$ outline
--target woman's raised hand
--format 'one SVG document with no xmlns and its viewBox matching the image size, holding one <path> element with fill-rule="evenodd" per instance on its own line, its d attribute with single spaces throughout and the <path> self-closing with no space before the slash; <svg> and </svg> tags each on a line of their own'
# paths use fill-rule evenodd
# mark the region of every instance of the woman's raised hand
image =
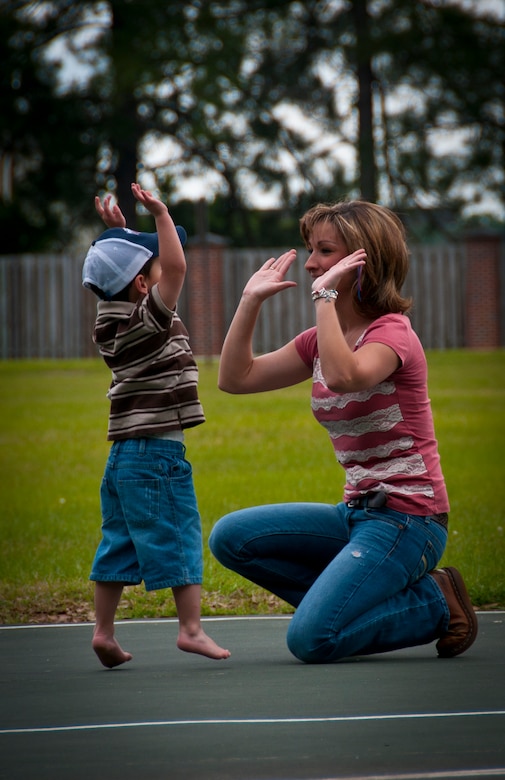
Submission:
<svg viewBox="0 0 505 780">
<path fill-rule="evenodd" d="M 245 286 L 243 293 L 244 296 L 255 296 L 263 300 L 275 294 L 280 291 L 288 288 L 297 286 L 296 282 L 285 279 L 285 275 L 296 258 L 296 250 L 292 249 L 279 256 L 278 258 L 271 258 L 264 263 L 259 270 L 254 273 Z"/>
<path fill-rule="evenodd" d="M 338 289 L 338 284 L 343 277 L 351 271 L 353 271 L 366 264 L 366 253 L 364 249 L 359 249 L 351 254 L 343 258 L 339 261 L 323 274 L 315 279 L 312 285 L 312 291 L 314 292 L 323 288 L 333 288 Z"/>
</svg>

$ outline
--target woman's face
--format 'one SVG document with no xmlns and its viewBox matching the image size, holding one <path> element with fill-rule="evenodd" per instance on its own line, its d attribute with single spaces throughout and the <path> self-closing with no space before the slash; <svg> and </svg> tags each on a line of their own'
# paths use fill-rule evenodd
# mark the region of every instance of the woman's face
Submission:
<svg viewBox="0 0 505 780">
<path fill-rule="evenodd" d="M 335 229 L 330 222 L 318 222 L 314 227 L 308 248 L 309 252 L 309 256 L 305 264 L 305 268 L 313 279 L 320 276 L 349 254 L 348 250 L 340 236 L 335 231 Z"/>
</svg>

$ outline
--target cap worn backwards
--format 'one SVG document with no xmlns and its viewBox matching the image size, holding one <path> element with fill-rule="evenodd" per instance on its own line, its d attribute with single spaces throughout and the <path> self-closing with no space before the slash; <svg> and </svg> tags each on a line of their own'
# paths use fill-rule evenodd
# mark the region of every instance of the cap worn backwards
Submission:
<svg viewBox="0 0 505 780">
<path fill-rule="evenodd" d="M 130 284 L 149 259 L 159 255 L 158 237 L 157 233 L 136 232 L 126 228 L 110 228 L 102 233 L 92 244 L 88 252 L 83 265 L 82 280 L 83 286 L 88 288 L 92 285 L 102 291 L 106 299 L 110 299 Z M 186 243 L 187 236 L 185 229 L 178 225 L 176 229 L 182 245 Z"/>
</svg>

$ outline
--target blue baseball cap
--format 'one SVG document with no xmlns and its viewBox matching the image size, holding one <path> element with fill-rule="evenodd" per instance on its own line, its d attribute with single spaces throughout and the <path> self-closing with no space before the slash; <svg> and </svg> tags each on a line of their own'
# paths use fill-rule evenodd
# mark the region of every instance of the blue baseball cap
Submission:
<svg viewBox="0 0 505 780">
<path fill-rule="evenodd" d="M 127 228 L 110 228 L 102 233 L 92 244 L 88 252 L 83 265 L 82 280 L 83 286 L 89 288 L 91 284 L 102 291 L 106 299 L 110 299 L 126 287 L 141 270 L 148 260 L 159 255 L 158 234 L 134 231 Z M 183 227 L 175 226 L 182 245 L 186 244 L 187 234 Z"/>
</svg>

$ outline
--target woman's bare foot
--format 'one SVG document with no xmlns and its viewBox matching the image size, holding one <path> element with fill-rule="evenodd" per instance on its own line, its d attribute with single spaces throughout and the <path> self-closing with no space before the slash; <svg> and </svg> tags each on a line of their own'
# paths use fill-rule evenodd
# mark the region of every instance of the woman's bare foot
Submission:
<svg viewBox="0 0 505 780">
<path fill-rule="evenodd" d="M 95 634 L 92 641 L 92 647 L 102 664 L 108 668 L 113 668 L 131 660 L 132 656 L 130 653 L 123 651 L 116 639 L 102 636 Z"/>
<path fill-rule="evenodd" d="M 177 640 L 177 647 L 186 652 L 190 652 L 200 654 L 210 658 L 219 660 L 229 658 L 231 654 L 229 650 L 220 647 L 200 628 L 197 632 L 191 633 L 181 628 Z"/>
</svg>

